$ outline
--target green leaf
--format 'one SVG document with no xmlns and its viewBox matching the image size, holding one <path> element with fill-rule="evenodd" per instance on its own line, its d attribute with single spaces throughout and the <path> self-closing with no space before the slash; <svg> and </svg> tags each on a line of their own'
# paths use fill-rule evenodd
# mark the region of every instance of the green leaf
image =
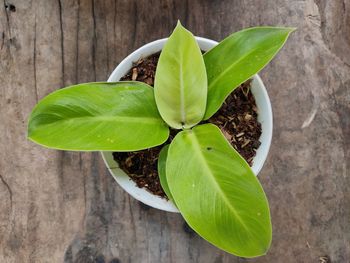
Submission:
<svg viewBox="0 0 350 263">
<path fill-rule="evenodd" d="M 202 54 L 198 45 L 192 33 L 187 30 L 178 23 L 174 31 L 167 41 L 161 53 L 157 67 L 154 86 L 156 103 L 162 118 L 172 127 L 178 129 L 185 128 L 189 128 L 200 122 L 203 118 L 205 112 L 207 95 L 207 79 L 205 67 Z"/>
<path fill-rule="evenodd" d="M 166 162 L 168 153 L 169 145 L 167 145 L 163 147 L 159 155 L 158 162 L 158 172 L 160 180 L 161 185 L 165 193 L 170 200 L 173 200 L 173 198 L 169 189 L 166 177 Z"/>
<path fill-rule="evenodd" d="M 208 98 L 207 107 L 204 119 L 208 119 L 219 109 L 226 98 L 234 89 L 260 71 L 277 53 L 282 47 L 286 41 L 290 33 L 296 29 L 292 28 L 259 27 L 250 28 L 234 33 L 225 39 L 216 46 L 204 54 L 204 59 L 206 67 L 208 79 Z"/>
<path fill-rule="evenodd" d="M 243 257 L 253 257 L 265 254 L 270 245 L 272 232 L 268 202 L 261 185 L 244 159 L 233 149 L 219 129 L 214 124 L 206 124 L 195 127 L 191 130 L 186 130 L 179 133 L 172 142 L 169 149 L 166 167 L 166 177 L 172 195 L 179 210 L 189 225 L 201 236 L 216 246 L 230 253 Z"/>
<path fill-rule="evenodd" d="M 152 88 L 144 83 L 136 82 L 120 82 L 118 83 L 89 83 L 72 86 L 53 92 L 39 102 L 31 113 L 28 128 L 28 137 L 33 141 L 46 147 L 65 150 L 95 151 L 99 150 L 114 151 L 135 151 L 159 145 L 166 141 L 169 135 L 169 129 L 158 113 Z"/>
</svg>

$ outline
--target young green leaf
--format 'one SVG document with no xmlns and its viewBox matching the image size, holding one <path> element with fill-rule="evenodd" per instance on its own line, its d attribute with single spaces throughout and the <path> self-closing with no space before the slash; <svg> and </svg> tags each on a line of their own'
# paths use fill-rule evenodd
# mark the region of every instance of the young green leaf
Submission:
<svg viewBox="0 0 350 263">
<path fill-rule="evenodd" d="M 230 253 L 243 257 L 253 257 L 265 254 L 270 245 L 272 232 L 268 202 L 264 192 L 259 182 L 247 163 L 231 146 L 217 127 L 211 124 L 206 124 L 195 127 L 191 130 L 186 130 L 179 133 L 172 142 L 169 149 L 166 167 L 166 175 L 168 184 L 176 205 L 187 222 L 198 234 L 216 246 Z"/>
<path fill-rule="evenodd" d="M 250 28 L 234 33 L 225 39 L 216 46 L 204 54 L 204 59 L 206 67 L 208 79 L 208 98 L 207 107 L 204 119 L 208 119 L 219 109 L 226 98 L 235 88 L 261 70 L 277 53 L 282 47 L 286 41 L 289 35 L 295 28 L 261 27 Z"/>
<path fill-rule="evenodd" d="M 166 176 L 166 162 L 168 153 L 169 145 L 167 145 L 163 147 L 159 155 L 158 162 L 158 172 L 160 180 L 161 185 L 165 193 L 170 200 L 173 200 L 167 181 Z"/>
<path fill-rule="evenodd" d="M 186 128 L 190 128 L 201 121 L 205 113 L 207 94 L 207 79 L 205 67 L 202 54 L 198 45 L 192 33 L 187 30 L 178 23 L 174 31 L 167 41 L 161 53 L 157 67 L 154 86 L 156 103 L 162 118 L 172 127 L 177 129 Z"/>
<path fill-rule="evenodd" d="M 39 102 L 31 113 L 28 128 L 28 137 L 33 141 L 46 147 L 65 150 L 95 151 L 99 150 L 118 151 L 135 151 L 155 146 L 163 143 L 170 136 L 168 127 L 159 115 L 155 102 L 152 88 L 144 83 L 136 82 L 120 82 L 118 83 L 90 83 L 77 85 L 58 90 L 50 94 Z"/>
</svg>

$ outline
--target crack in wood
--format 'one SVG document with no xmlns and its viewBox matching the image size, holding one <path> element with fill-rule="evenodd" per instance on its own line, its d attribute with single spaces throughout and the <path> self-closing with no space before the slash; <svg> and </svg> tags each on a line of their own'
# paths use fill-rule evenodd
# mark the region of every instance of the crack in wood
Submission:
<svg viewBox="0 0 350 263">
<path fill-rule="evenodd" d="M 33 74 L 34 84 L 35 94 L 36 102 L 38 102 L 39 98 L 39 96 L 37 86 L 37 77 L 36 60 L 37 56 L 36 51 L 36 44 L 37 38 L 36 40 L 37 30 L 37 19 L 36 14 L 35 12 L 35 16 L 34 21 L 35 19 L 34 26 L 34 35 L 33 46 L 34 44 L 33 51 L 33 70 L 34 76 Z"/>
<path fill-rule="evenodd" d="M 132 33 L 131 40 L 133 44 L 134 48 L 135 47 L 136 35 L 137 31 L 138 17 L 137 2 L 135 1 L 133 5 L 133 9 L 134 13 L 133 18 L 134 20 Z"/>
<path fill-rule="evenodd" d="M 82 222 L 84 226 L 86 223 L 86 219 L 88 211 L 87 210 L 87 196 L 86 183 L 87 185 L 86 175 L 83 175 L 83 194 L 84 208 L 84 212 Z"/>
<path fill-rule="evenodd" d="M 93 27 L 93 39 L 92 48 L 92 52 L 93 62 L 92 60 L 93 66 L 94 76 L 94 80 L 95 82 L 97 78 L 96 73 L 97 72 L 96 67 L 96 47 L 97 43 L 96 30 L 96 25 L 95 8 L 95 1 L 93 0 L 91 0 L 92 8 Z"/>
<path fill-rule="evenodd" d="M 113 48 L 116 42 L 117 44 L 116 39 L 117 41 L 116 32 L 117 14 L 116 16 L 117 12 L 117 4 L 116 0 L 114 2 L 114 10 L 113 25 Z M 114 56 L 113 61 L 115 61 L 116 57 L 115 58 Z M 115 52 L 114 53 L 115 55 Z"/>
<path fill-rule="evenodd" d="M 12 213 L 13 201 L 13 194 L 11 189 L 9 185 L 2 175 L 1 173 L 0 176 L 0 180 L 5 186 L 9 193 L 10 206 L 10 210 Z"/>
<path fill-rule="evenodd" d="M 2 50 L 4 45 L 5 39 L 5 32 L 2 32 L 1 36 L 2 35 L 1 39 L 2 39 L 0 50 Z"/>
<path fill-rule="evenodd" d="M 62 88 L 65 84 L 65 68 L 64 51 L 64 37 L 63 26 L 62 9 L 62 5 L 61 0 L 57 0 L 58 2 L 59 21 L 60 27 L 60 32 L 61 50 L 61 59 L 62 67 L 61 65 L 62 81 Z"/>
<path fill-rule="evenodd" d="M 186 0 L 185 7 L 185 14 L 184 23 L 187 27 L 188 26 L 189 18 L 189 0 Z"/>
<path fill-rule="evenodd" d="M 133 231 L 133 237 L 136 243 L 137 239 L 137 237 L 136 230 L 135 232 L 136 226 L 134 217 L 133 208 L 131 206 L 131 198 L 133 197 L 128 196 L 128 206 L 130 214 L 131 226 L 132 226 L 131 230 Z"/>
<path fill-rule="evenodd" d="M 106 53 L 106 61 L 107 65 L 106 70 L 107 68 L 106 77 L 107 79 L 110 69 L 110 61 L 109 50 L 110 50 L 108 42 L 108 33 L 107 20 L 106 18 L 104 22 L 105 26 L 105 37 Z M 105 3 L 104 5 L 104 10 L 105 8 Z"/>
<path fill-rule="evenodd" d="M 6 1 L 2 2 L 4 3 L 5 11 L 7 26 L 9 35 L 9 39 L 13 38 L 12 37 L 12 32 L 10 24 L 9 12 L 8 8 L 5 7 L 8 5 Z"/>
<path fill-rule="evenodd" d="M 79 27 L 80 17 L 80 0 L 78 0 L 77 17 L 76 28 L 77 26 L 76 40 L 75 38 L 76 43 L 75 54 L 76 52 L 75 61 L 75 83 L 78 83 L 79 81 L 79 33 L 80 25 Z"/>
</svg>

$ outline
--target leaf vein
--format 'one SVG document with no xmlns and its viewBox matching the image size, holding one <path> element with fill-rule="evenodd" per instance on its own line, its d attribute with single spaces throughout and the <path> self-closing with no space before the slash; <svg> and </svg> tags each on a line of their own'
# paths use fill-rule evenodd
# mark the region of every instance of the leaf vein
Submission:
<svg viewBox="0 0 350 263">
<path fill-rule="evenodd" d="M 199 156 L 199 157 L 209 172 L 203 174 L 207 174 L 210 179 L 213 183 L 215 187 L 218 191 L 219 195 L 236 217 L 237 219 L 249 234 L 250 232 L 248 228 L 238 213 L 236 209 L 230 202 L 215 179 L 212 172 L 212 168 L 208 165 L 200 147 L 200 144 L 195 134 L 193 132 L 193 136 L 195 143 L 193 144 L 195 149 L 193 150 L 198 151 L 199 154 L 195 156 Z"/>
</svg>

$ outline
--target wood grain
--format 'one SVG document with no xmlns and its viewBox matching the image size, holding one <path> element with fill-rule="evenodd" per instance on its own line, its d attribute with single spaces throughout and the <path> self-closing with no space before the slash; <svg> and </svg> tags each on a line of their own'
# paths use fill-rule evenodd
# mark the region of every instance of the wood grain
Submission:
<svg viewBox="0 0 350 263">
<path fill-rule="evenodd" d="M 350 103 L 350 1 L 304 0 L 227 1 L 135 0 L 36 0 L 2 0 L 0 6 L 0 240 L 0 262 L 200 262 L 319 262 L 319 257 L 326 256 L 334 262 L 350 262 L 350 256 Z M 151 209 L 130 198 L 113 180 L 107 171 L 98 153 L 61 152 L 42 148 L 26 140 L 26 123 L 31 109 L 40 98 L 61 87 L 75 83 L 106 80 L 111 71 L 129 52 L 150 41 L 168 36 L 178 19 L 197 35 L 219 40 L 244 27 L 259 25 L 281 25 L 298 27 L 283 50 L 261 73 L 272 100 L 274 115 L 274 134 L 271 152 L 263 170 L 259 176 L 270 200 L 274 234 L 272 246 L 267 256 L 249 260 L 244 260 L 222 252 L 200 238 L 187 227 L 181 216 Z"/>
</svg>

